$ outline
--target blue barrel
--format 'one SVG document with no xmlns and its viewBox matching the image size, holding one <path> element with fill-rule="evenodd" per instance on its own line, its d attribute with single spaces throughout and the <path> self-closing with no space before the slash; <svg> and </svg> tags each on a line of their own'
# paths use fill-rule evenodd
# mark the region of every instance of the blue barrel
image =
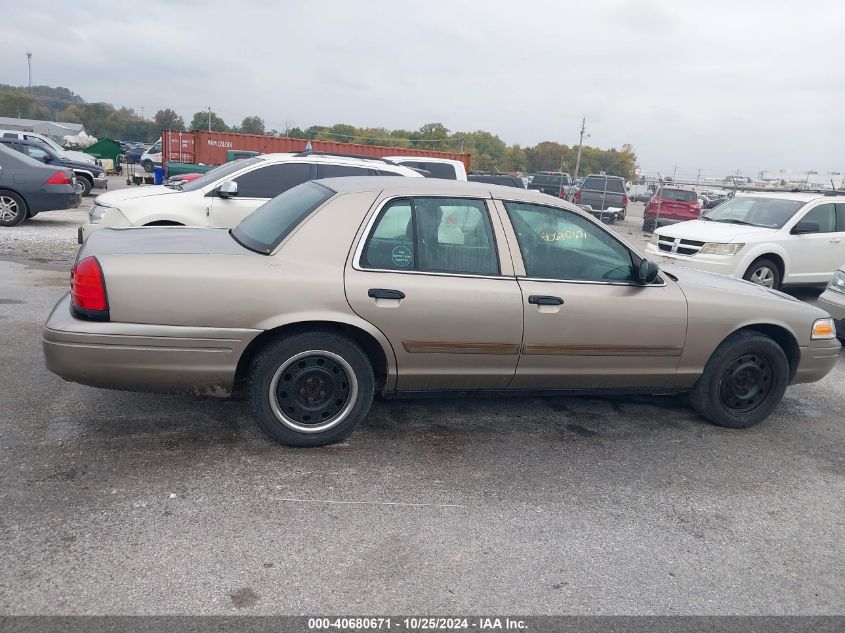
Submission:
<svg viewBox="0 0 845 633">
<path fill-rule="evenodd" d="M 153 174 L 154 172 L 154 184 L 159 185 L 163 184 L 164 176 L 164 167 L 154 167 Z"/>
</svg>

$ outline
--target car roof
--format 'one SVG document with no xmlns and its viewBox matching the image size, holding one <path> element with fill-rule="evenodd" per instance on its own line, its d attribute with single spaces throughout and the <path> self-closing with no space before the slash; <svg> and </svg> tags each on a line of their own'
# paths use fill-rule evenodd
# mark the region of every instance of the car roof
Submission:
<svg viewBox="0 0 845 633">
<path fill-rule="evenodd" d="M 393 155 L 391 156 L 387 156 L 381 157 L 387 160 L 396 161 L 394 162 L 403 161 L 431 162 L 455 165 L 457 163 L 463 165 L 462 161 L 454 159 L 450 159 L 426 156 L 402 155 Z"/>
<path fill-rule="evenodd" d="M 695 190 L 692 186 L 688 186 L 669 183 L 660 185 L 660 189 L 674 189 L 686 191 L 691 191 L 695 192 Z"/>
<path fill-rule="evenodd" d="M 620 176 L 613 175 L 599 174 L 589 174 L 584 178 L 600 178 L 617 179 L 624 180 L 624 178 Z"/>
<path fill-rule="evenodd" d="M 430 195 L 464 197 L 471 196 L 488 198 L 492 197 L 496 198 L 529 202 L 554 206 L 565 206 L 570 209 L 578 208 L 558 198 L 532 190 L 479 182 L 429 178 L 412 178 L 385 176 L 381 177 L 361 177 L 357 176 L 314 180 L 337 193 L 368 192 L 384 192 L 394 195 Z"/>
<path fill-rule="evenodd" d="M 301 161 L 319 163 L 360 165 L 372 166 L 373 164 L 390 165 L 389 159 L 385 159 L 378 157 L 361 157 L 316 153 L 312 154 L 298 153 L 269 153 L 256 155 L 255 157 L 269 162 L 286 162 L 294 159 Z"/>
<path fill-rule="evenodd" d="M 838 200 L 845 199 L 845 192 L 840 193 L 832 191 L 826 193 L 810 191 L 804 192 L 772 192 L 736 191 L 736 197 L 755 197 L 798 201 L 807 202 L 822 198 L 829 198 L 833 200 Z"/>
</svg>

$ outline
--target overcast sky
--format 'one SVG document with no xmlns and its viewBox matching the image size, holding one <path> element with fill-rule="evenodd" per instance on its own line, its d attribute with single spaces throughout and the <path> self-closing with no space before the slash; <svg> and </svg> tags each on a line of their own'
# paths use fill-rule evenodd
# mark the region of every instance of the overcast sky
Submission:
<svg viewBox="0 0 845 633">
<path fill-rule="evenodd" d="M 268 128 L 340 123 L 414 129 L 427 122 L 442 121 L 451 131 L 483 129 L 497 134 L 508 143 L 533 144 L 546 139 L 576 145 L 581 117 L 587 117 L 588 143 L 604 148 L 633 144 L 643 169 L 688 176 L 697 173 L 722 176 L 739 168 L 749 175 L 761 170 L 845 170 L 845 3 L 833 1 L 786 2 L 653 0 L 568 2 L 425 0 L 389 0 L 253 2 L 186 1 L 100 2 L 76 1 L 60 10 L 54 0 L 2 1 L 4 41 L 0 53 L 0 83 L 27 84 L 25 51 L 33 51 L 33 83 L 68 87 L 87 100 L 130 106 L 149 117 L 158 109 L 171 106 L 186 118 L 209 105 L 231 125 L 254 113 L 264 118 Z"/>
</svg>

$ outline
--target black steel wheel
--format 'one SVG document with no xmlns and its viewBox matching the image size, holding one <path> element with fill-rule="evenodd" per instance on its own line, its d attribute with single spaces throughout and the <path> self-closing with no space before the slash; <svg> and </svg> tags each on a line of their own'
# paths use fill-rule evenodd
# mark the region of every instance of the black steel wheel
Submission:
<svg viewBox="0 0 845 633">
<path fill-rule="evenodd" d="M 277 340 L 266 347 L 256 356 L 249 380 L 248 393 L 253 416 L 260 427 L 273 439 L 289 446 L 319 446 L 344 440 L 367 414 L 375 391 L 373 369 L 367 356 L 355 342 L 334 332 L 318 331 L 304 333 Z"/>
<path fill-rule="evenodd" d="M 766 336 L 757 332 L 745 330 L 733 334 L 720 344 L 709 359 L 701 376 L 690 393 L 691 402 L 698 413 L 716 425 L 732 428 L 745 428 L 755 425 L 769 416 L 782 399 L 790 376 L 789 364 L 783 350 L 778 343 Z"/>
</svg>

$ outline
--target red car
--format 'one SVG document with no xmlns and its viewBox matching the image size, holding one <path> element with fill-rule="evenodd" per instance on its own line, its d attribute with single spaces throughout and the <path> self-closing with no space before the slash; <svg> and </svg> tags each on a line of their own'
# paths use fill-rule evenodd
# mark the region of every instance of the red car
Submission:
<svg viewBox="0 0 845 633">
<path fill-rule="evenodd" d="M 699 219 L 701 212 L 701 208 L 697 194 L 694 189 L 677 186 L 663 186 L 652 196 L 646 207 L 643 219 L 643 231 L 650 232 L 658 227 L 685 221 Z"/>
</svg>

